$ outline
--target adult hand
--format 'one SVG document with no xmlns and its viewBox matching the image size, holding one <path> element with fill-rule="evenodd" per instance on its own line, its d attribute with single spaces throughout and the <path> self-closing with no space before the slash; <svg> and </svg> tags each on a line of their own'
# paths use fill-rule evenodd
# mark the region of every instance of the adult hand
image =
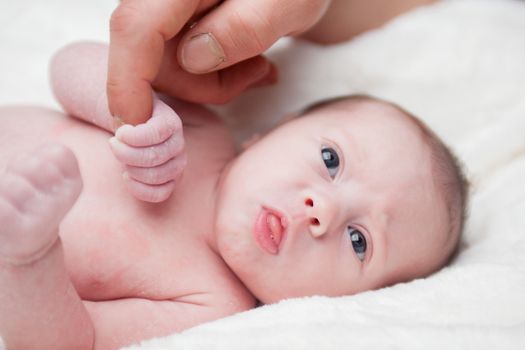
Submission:
<svg viewBox="0 0 525 350">
<path fill-rule="evenodd" d="M 276 81 L 276 71 L 268 61 L 260 55 L 281 37 L 303 33 L 320 19 L 331 0 L 215 0 L 167 0 L 161 1 L 123 0 L 112 14 L 110 25 L 111 36 L 107 88 L 109 108 L 113 116 L 118 116 L 127 123 L 134 124 L 143 123 L 150 117 L 152 110 L 152 87 L 166 94 L 193 102 L 204 103 L 224 103 L 251 86 L 268 84 Z"/>
</svg>

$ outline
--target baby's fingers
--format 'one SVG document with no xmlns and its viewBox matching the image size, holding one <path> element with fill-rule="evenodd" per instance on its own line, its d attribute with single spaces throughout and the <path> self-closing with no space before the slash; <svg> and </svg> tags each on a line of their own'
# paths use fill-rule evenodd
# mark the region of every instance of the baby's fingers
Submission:
<svg viewBox="0 0 525 350">
<path fill-rule="evenodd" d="M 174 189 L 175 185 L 175 181 L 170 181 L 166 183 L 159 185 L 150 185 L 142 183 L 133 179 L 134 178 L 129 177 L 128 173 L 124 173 L 124 176 L 123 176 L 125 184 L 131 194 L 138 199 L 143 201 L 156 203 L 161 202 L 165 200 L 170 196 Z"/>
<path fill-rule="evenodd" d="M 136 147 L 142 147 L 149 146 L 161 143 L 165 141 L 173 134 L 179 132 L 182 128 L 182 123 L 180 117 L 167 105 L 155 97 L 154 103 L 153 116 L 145 123 L 134 126 L 127 124 L 122 126 L 116 130 L 115 137 L 124 143 Z"/>
<path fill-rule="evenodd" d="M 122 164 L 139 167 L 156 167 L 181 154 L 184 152 L 184 141 L 182 133 L 176 133 L 169 138 L 164 142 L 152 146 L 144 147 L 131 147 L 114 137 L 110 138 L 110 145 L 115 156 Z"/>
<path fill-rule="evenodd" d="M 182 173 L 186 165 L 186 156 L 184 153 L 183 155 L 173 158 L 161 165 L 154 167 L 142 167 L 126 166 L 126 171 L 131 178 L 146 185 L 160 185 L 170 181 L 177 180 Z"/>
</svg>

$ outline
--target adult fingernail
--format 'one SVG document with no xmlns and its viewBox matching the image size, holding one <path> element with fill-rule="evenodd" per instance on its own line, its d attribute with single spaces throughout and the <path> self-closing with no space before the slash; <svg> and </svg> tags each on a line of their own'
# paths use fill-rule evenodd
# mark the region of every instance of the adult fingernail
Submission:
<svg viewBox="0 0 525 350">
<path fill-rule="evenodd" d="M 215 68 L 225 61 L 225 55 L 222 48 L 211 33 L 201 33 L 191 37 L 183 46 L 181 56 L 182 60 L 182 64 L 186 70 L 192 73 L 205 73 Z"/>
</svg>

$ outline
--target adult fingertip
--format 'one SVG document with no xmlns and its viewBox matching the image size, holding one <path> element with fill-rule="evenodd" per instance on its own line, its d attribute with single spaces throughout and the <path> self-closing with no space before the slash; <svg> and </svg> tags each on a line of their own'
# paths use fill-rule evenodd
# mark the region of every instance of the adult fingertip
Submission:
<svg viewBox="0 0 525 350">
<path fill-rule="evenodd" d="M 116 83 L 112 81 L 108 78 L 107 87 L 108 105 L 111 115 L 119 120 L 113 119 L 121 125 L 113 125 L 116 127 L 125 124 L 137 125 L 145 122 L 151 117 L 153 101 L 152 100 L 152 89 L 150 83 L 146 81 L 133 79 L 128 79 L 124 82 Z"/>
</svg>

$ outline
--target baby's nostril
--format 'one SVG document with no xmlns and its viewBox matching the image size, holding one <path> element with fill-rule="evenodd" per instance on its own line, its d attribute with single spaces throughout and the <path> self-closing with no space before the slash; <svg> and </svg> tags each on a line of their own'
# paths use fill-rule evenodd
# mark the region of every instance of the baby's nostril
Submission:
<svg viewBox="0 0 525 350">
<path fill-rule="evenodd" d="M 311 224 L 315 226 L 318 226 L 320 224 L 318 219 L 316 218 L 311 218 L 310 221 Z"/>
<path fill-rule="evenodd" d="M 305 200 L 305 205 L 312 207 L 313 207 L 313 200 L 309 198 Z"/>
</svg>

